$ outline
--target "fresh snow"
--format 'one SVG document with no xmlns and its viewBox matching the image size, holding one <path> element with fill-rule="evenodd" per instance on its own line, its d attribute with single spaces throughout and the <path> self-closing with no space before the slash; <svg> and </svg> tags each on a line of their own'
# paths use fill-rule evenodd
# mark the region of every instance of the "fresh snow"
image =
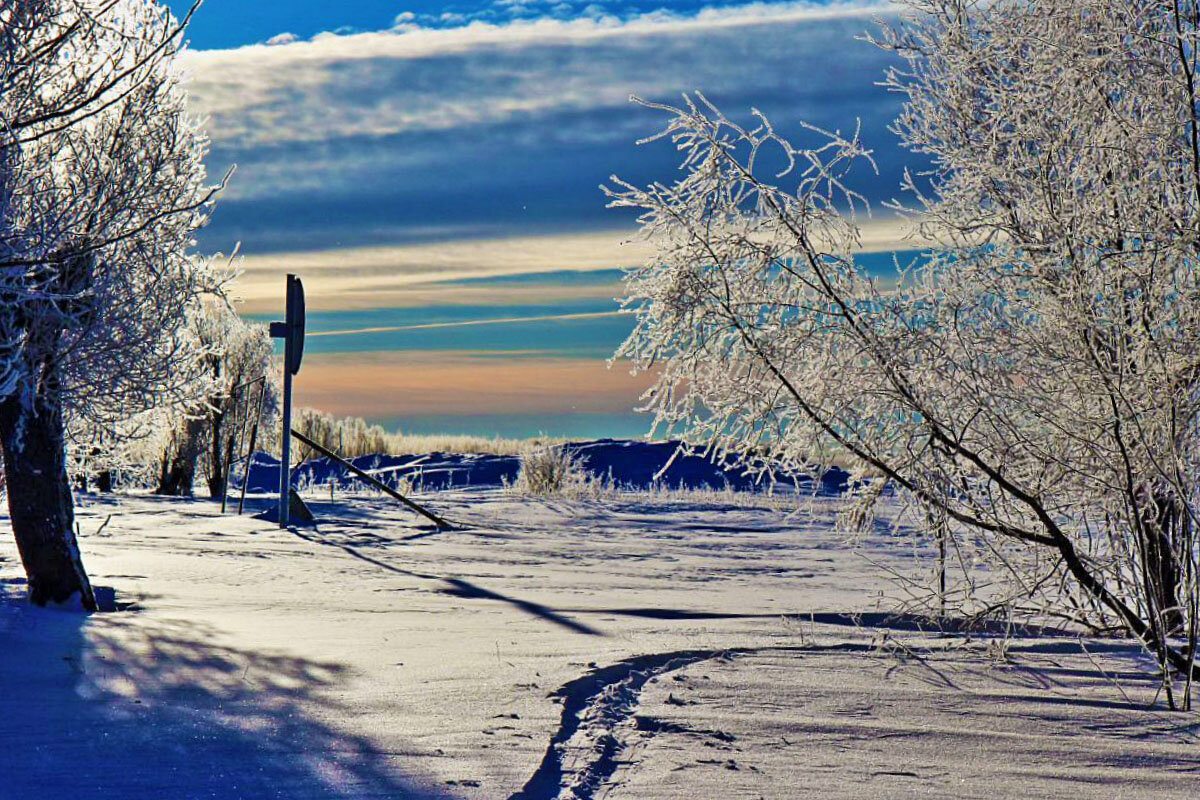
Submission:
<svg viewBox="0 0 1200 800">
<path fill-rule="evenodd" d="M 883 524 L 853 547 L 832 534 L 832 500 L 818 499 L 797 515 L 700 494 L 606 494 L 596 500 L 530 500 L 497 487 L 433 492 L 420 498 L 462 528 L 438 533 L 380 494 L 309 493 L 318 527 L 287 532 L 250 516 L 221 515 L 216 503 L 131 495 L 81 498 L 81 547 L 94 584 L 114 612 L 90 615 L 32 608 L 23 599 L 23 575 L 10 537 L 0 545 L 0 798 L 91 797 L 118 800 L 210 798 L 702 798 L 1064 796 L 1086 790 L 1092 797 L 1191 797 L 1199 764 L 1192 716 L 1167 713 L 1142 655 L 1126 642 L 1080 642 L 1068 636 L 1030 638 L 928 634 L 909 616 L 887 627 L 883 614 L 896 591 L 886 572 L 914 570 L 912 542 Z"/>
</svg>

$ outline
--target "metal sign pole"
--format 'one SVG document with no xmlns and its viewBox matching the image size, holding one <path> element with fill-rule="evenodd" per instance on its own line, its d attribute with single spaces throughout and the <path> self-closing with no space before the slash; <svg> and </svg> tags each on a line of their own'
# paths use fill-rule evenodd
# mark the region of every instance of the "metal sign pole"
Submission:
<svg viewBox="0 0 1200 800">
<path fill-rule="evenodd" d="M 291 471 L 290 459 L 291 453 L 292 393 L 292 377 L 298 372 L 303 353 L 303 345 L 305 330 L 305 303 L 302 282 L 293 274 L 288 274 L 286 286 L 286 321 L 271 323 L 270 332 L 272 337 L 283 338 L 285 342 L 280 477 L 280 491 L 278 517 L 280 527 L 286 527 L 289 522 Z"/>
<path fill-rule="evenodd" d="M 292 360 L 292 337 L 285 337 L 285 348 L 283 386 L 280 480 L 280 491 L 278 511 L 279 526 L 283 528 L 287 526 L 289 521 L 290 500 L 289 493 L 291 481 L 291 438 L 289 434 L 292 424 L 292 375 L 289 366 Z M 289 285 L 294 276 L 289 275 Z"/>
</svg>

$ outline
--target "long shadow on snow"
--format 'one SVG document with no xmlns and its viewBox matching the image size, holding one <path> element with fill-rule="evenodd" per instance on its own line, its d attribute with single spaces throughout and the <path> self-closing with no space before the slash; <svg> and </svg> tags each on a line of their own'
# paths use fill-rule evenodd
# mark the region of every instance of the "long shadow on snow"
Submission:
<svg viewBox="0 0 1200 800">
<path fill-rule="evenodd" d="M 441 576 L 405 569 L 359 552 L 355 547 L 325 538 L 317 531 L 303 531 L 292 527 L 292 532 L 297 536 L 315 544 L 335 547 L 358 559 L 382 569 L 403 575 L 445 584 L 441 591 L 446 594 L 467 599 L 483 599 L 503 602 L 521 611 L 576 633 L 593 636 L 604 636 L 601 631 L 566 617 L 556 610 L 534 602 L 502 594 L 476 585 L 462 578 Z"/>
<path fill-rule="evenodd" d="M 718 612 L 690 609 L 641 607 L 629 608 L 592 608 L 570 607 L 559 611 L 578 614 L 596 614 L 665 620 L 747 619 L 762 618 L 788 619 L 815 624 L 912 632 L 990 635 L 995 636 L 1050 636 L 1075 637 L 1077 633 L 1054 627 L 989 620 L 970 620 L 952 617 L 938 617 L 906 612 L 818 612 L 803 614 Z M 1068 644 L 1038 645 L 1042 652 L 1052 652 L 1051 648 L 1064 648 L 1059 652 L 1076 652 L 1078 647 Z M 1092 646 L 1094 653 L 1110 650 L 1112 645 L 1101 643 Z M 1120 650 L 1137 649 L 1135 645 L 1120 645 Z M 1033 652 L 1032 647 L 1013 647 L 1014 652 L 1027 649 Z"/>
<path fill-rule="evenodd" d="M 540 604 L 508 596 L 480 587 L 460 578 L 442 578 L 450 587 L 443 590 L 445 594 L 468 599 L 486 599 L 504 602 L 532 615 L 552 622 L 573 632 L 595 636 L 603 635 L 600 631 L 566 617 L 554 610 Z"/>
<path fill-rule="evenodd" d="M 351 798 L 448 798 L 452 795 L 415 781 L 395 767 L 404 753 L 384 753 L 367 738 L 345 734 L 323 720 L 348 713 L 329 697 L 343 677 L 339 665 L 235 649 L 213 643 L 211 632 L 189 622 L 151 622 L 132 613 L 90 615 L 34 608 L 19 597 L 16 584 L 0 587 L 0 686 L 0 796 L 11 798 L 96 796 L 122 800 L 280 798 L 291 800 L 335 800 Z"/>
<path fill-rule="evenodd" d="M 315 531 L 306 532 L 292 528 L 295 535 L 314 543 L 338 548 L 356 558 L 386 570 L 412 577 L 444 583 L 443 593 L 467 599 L 484 599 L 504 602 L 522 611 L 577 633 L 588 635 L 604 635 L 600 631 L 564 616 L 562 612 L 577 614 L 598 614 L 667 620 L 688 620 L 789 617 L 817 624 L 931 633 L 971 633 L 979 635 L 1059 636 L 1074 637 L 1074 632 L 1052 627 L 1029 624 L 1016 624 L 993 620 L 972 620 L 950 617 L 938 617 L 906 612 L 821 612 L 799 615 L 740 613 L 668 608 L 578 608 L 553 609 L 538 603 L 513 597 L 478 586 L 462 578 L 440 576 L 401 568 L 360 552 L 356 547 L 323 536 Z"/>
</svg>

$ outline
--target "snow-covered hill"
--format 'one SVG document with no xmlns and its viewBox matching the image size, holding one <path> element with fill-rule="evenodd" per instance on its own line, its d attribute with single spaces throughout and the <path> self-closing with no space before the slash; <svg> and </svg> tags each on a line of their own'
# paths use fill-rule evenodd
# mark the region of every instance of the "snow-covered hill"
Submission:
<svg viewBox="0 0 1200 800">
<path fill-rule="evenodd" d="M 588 473 L 615 486 L 642 489 L 655 485 L 675 489 L 732 489 L 740 491 L 760 490 L 770 481 L 747 474 L 737 467 L 715 463 L 701 456 L 677 454 L 679 443 L 603 439 L 568 443 L 563 446 L 578 459 Z M 403 480 L 431 491 L 457 487 L 497 487 L 515 482 L 520 466 L 520 457 L 515 455 L 437 453 L 416 455 L 370 455 L 352 459 L 353 464 L 392 485 Z M 359 482 L 342 467 L 324 457 L 304 462 L 293 474 L 294 484 L 301 486 L 327 485 L 332 482 L 341 487 L 357 486 Z M 783 486 L 830 495 L 842 492 L 848 473 L 835 467 L 819 477 L 816 487 L 811 476 L 776 475 L 776 479 Z M 264 453 L 257 453 L 253 460 L 247 485 L 250 492 L 277 492 L 279 460 Z M 240 488 L 240 476 L 233 481 Z"/>
</svg>

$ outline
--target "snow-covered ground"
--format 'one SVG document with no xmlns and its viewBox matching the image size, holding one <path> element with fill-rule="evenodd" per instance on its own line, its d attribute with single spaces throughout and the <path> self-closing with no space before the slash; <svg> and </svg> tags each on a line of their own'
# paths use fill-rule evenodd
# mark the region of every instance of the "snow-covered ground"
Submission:
<svg viewBox="0 0 1200 800">
<path fill-rule="evenodd" d="M 192 798 L 659 798 L 1192 796 L 1200 763 L 1195 716 L 1166 713 L 1135 647 L 1063 637 L 997 639 L 923 633 L 905 619 L 887 631 L 877 601 L 893 591 L 883 569 L 910 570 L 911 545 L 882 525 L 855 550 L 830 534 L 830 500 L 796 516 L 703 498 L 611 496 L 585 501 L 533 500 L 493 488 L 436 492 L 424 499 L 463 529 L 437 533 L 382 496 L 310 497 L 319 526 L 287 532 L 250 516 L 221 515 L 216 503 L 138 496 L 84 499 L 79 518 L 85 559 L 96 586 L 113 588 L 118 611 L 91 616 L 29 607 L 12 539 L 3 537 L 0 557 L 0 798 L 90 797 L 125 800 Z"/>
</svg>

